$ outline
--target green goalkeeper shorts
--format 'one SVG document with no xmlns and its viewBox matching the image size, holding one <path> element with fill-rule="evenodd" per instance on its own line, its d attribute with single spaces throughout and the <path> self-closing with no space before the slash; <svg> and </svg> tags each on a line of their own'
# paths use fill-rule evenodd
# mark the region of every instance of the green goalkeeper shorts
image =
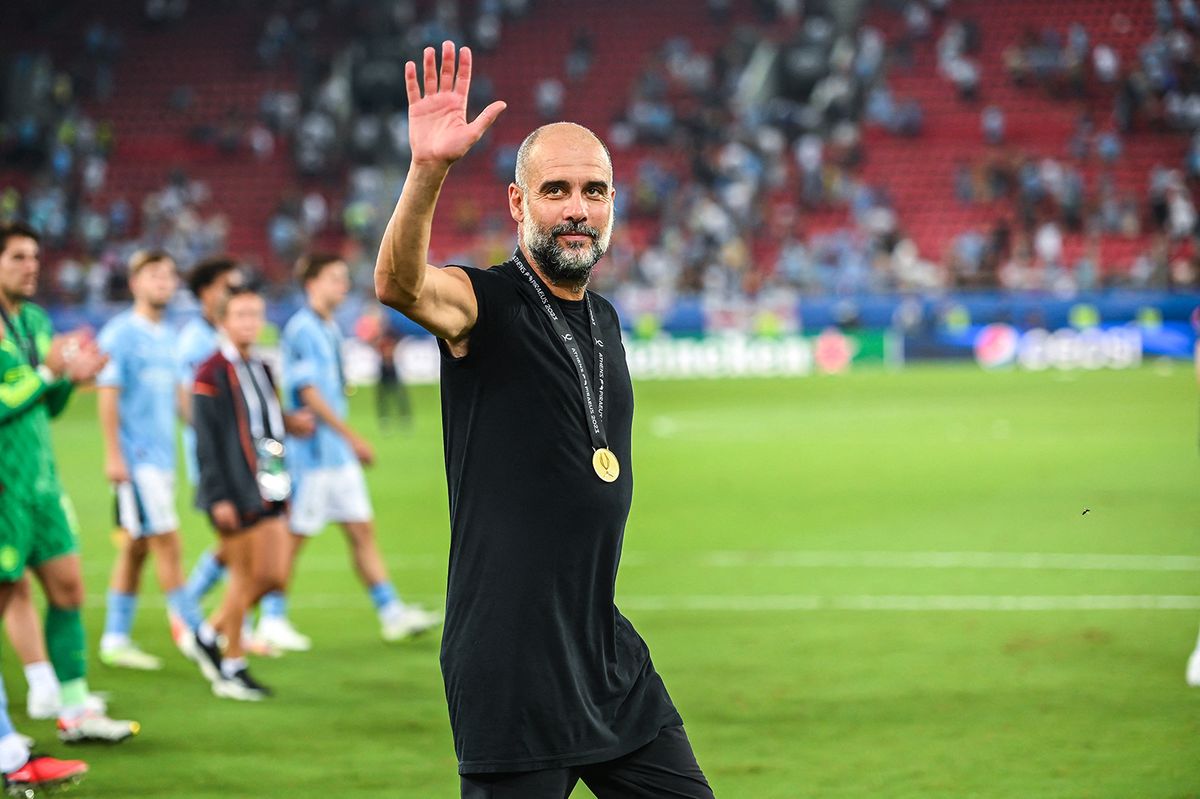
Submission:
<svg viewBox="0 0 1200 799">
<path fill-rule="evenodd" d="M 40 492 L 24 495 L 5 490 L 0 496 L 0 582 L 13 582 L 21 577 L 27 566 L 34 567 L 51 560 L 77 551 L 77 521 L 73 506 L 64 492 Z"/>
</svg>

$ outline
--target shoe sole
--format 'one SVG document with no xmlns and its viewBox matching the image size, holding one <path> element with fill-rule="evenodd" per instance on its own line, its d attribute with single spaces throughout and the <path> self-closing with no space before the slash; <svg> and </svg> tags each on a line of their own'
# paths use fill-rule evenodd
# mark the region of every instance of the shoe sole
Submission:
<svg viewBox="0 0 1200 799">
<path fill-rule="evenodd" d="M 306 645 L 296 644 L 285 644 L 277 641 L 267 640 L 264 642 L 270 647 L 281 652 L 306 652 L 311 651 L 312 647 L 311 643 Z"/>
<path fill-rule="evenodd" d="M 381 636 L 386 643 L 397 643 L 412 639 L 418 638 L 428 633 L 439 625 L 436 622 L 427 626 L 406 630 L 393 637 L 389 637 L 386 633 Z"/>
<path fill-rule="evenodd" d="M 47 780 L 34 783 L 28 783 L 10 784 L 4 787 L 4 792 L 6 796 L 22 799 L 36 799 L 39 793 L 56 791 L 61 788 L 66 788 L 77 785 L 81 782 L 87 771 L 77 774 L 52 780 Z"/>
<path fill-rule="evenodd" d="M 60 742 L 67 745 L 74 745 L 96 743 L 100 743 L 114 745 L 119 744 L 135 736 L 135 732 L 131 731 L 121 737 L 115 738 L 97 737 L 87 736 L 75 738 L 59 735 Z"/>
<path fill-rule="evenodd" d="M 267 695 L 257 692 L 247 691 L 238 687 L 229 685 L 227 681 L 221 680 L 212 684 L 212 691 L 215 697 L 238 701 L 249 702 L 259 702 L 265 699 Z"/>
</svg>

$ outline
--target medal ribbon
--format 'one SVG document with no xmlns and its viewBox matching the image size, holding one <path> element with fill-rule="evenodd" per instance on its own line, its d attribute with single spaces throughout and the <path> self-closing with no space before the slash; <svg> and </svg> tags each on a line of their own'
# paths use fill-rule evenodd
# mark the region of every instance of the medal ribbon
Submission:
<svg viewBox="0 0 1200 799">
<path fill-rule="evenodd" d="M 514 254 L 512 261 L 525 278 L 536 299 L 546 313 L 557 336 L 575 367 L 583 398 L 584 409 L 593 450 L 607 449 L 606 432 L 604 421 L 605 375 L 604 344 L 589 295 L 585 292 L 584 299 L 589 316 L 591 332 L 594 342 L 594 373 L 590 377 L 585 366 L 581 349 L 566 323 L 556 299 L 527 264 L 519 248 Z M 596 390 L 594 399 L 592 391 L 593 384 Z"/>
<path fill-rule="evenodd" d="M 251 434 L 256 442 L 268 437 L 282 441 L 284 434 L 284 421 L 278 400 L 260 362 L 252 358 L 249 363 L 243 360 L 237 350 L 226 341 L 222 348 L 223 355 L 233 364 L 248 412 Z M 266 412 L 264 415 L 260 394 L 266 403 Z"/>
</svg>

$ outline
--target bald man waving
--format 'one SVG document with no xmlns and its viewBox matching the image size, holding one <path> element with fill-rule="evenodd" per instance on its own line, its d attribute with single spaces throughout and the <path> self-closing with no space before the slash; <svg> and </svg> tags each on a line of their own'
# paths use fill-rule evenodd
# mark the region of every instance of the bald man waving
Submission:
<svg viewBox="0 0 1200 799">
<path fill-rule="evenodd" d="M 586 289 L 593 268 L 608 247 L 613 225 L 613 173 L 608 149 L 589 129 L 566 122 L 535 129 L 522 143 L 507 198 L 518 241 L 511 259 L 486 270 L 426 263 L 434 209 L 449 168 L 477 142 L 506 106 L 493 102 L 472 123 L 465 120 L 472 56 L 448 42 L 442 47 L 440 72 L 433 47 L 425 50 L 423 92 L 414 62 L 406 65 L 412 161 L 408 177 L 383 239 L 375 271 L 377 295 L 439 338 L 445 458 L 451 518 L 450 566 L 441 660 L 464 797 L 565 798 L 581 779 L 599 798 L 713 796 L 645 643 L 614 604 L 615 581 L 633 490 L 630 441 L 634 399 L 616 312 L 607 300 Z"/>
</svg>

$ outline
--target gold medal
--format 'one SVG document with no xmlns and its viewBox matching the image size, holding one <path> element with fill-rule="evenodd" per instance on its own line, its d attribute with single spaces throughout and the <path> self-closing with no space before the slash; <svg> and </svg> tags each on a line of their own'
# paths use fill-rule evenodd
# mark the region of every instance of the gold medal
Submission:
<svg viewBox="0 0 1200 799">
<path fill-rule="evenodd" d="M 610 483 L 616 481 L 620 472 L 619 462 L 614 454 L 606 448 L 599 448 L 594 452 L 593 459 L 593 467 L 598 476 L 604 481 Z"/>
</svg>

